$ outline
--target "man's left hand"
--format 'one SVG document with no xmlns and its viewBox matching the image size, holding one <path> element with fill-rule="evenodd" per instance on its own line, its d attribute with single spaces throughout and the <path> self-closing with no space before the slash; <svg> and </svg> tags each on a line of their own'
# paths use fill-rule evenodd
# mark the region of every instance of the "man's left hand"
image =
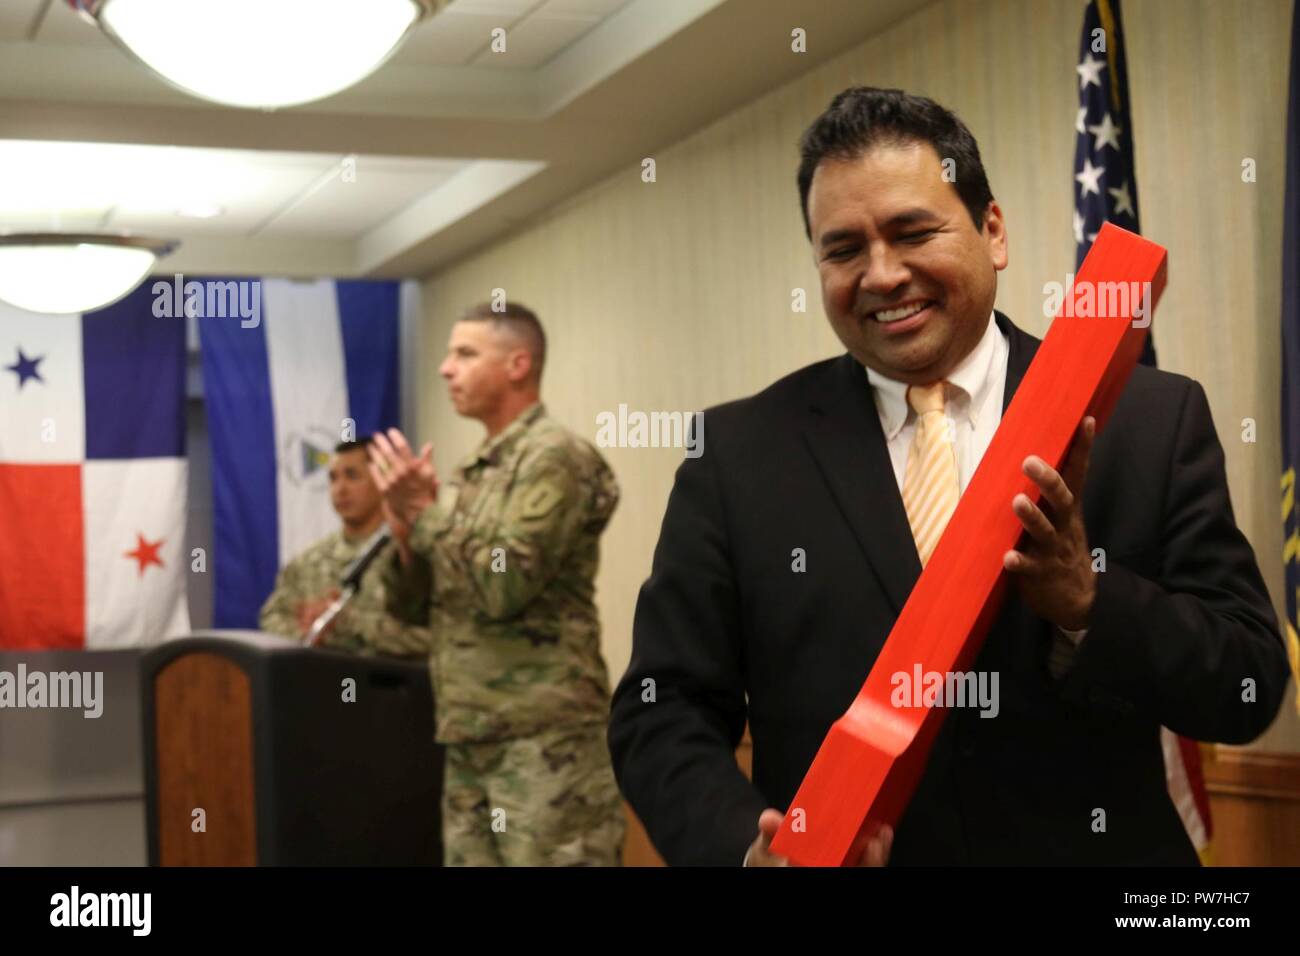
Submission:
<svg viewBox="0 0 1300 956">
<path fill-rule="evenodd" d="M 427 507 L 437 501 L 438 481 L 432 461 L 432 446 L 426 442 L 418 457 L 414 454 L 408 442 L 398 429 L 390 428 L 387 434 L 376 432 L 369 449 L 371 475 L 389 511 L 388 515 L 397 526 L 412 526 Z M 400 535 L 402 527 L 393 529 Z"/>
<path fill-rule="evenodd" d="M 1011 508 L 1025 530 L 1019 550 L 1006 551 L 1003 567 L 1014 576 L 1024 603 L 1038 616 L 1068 631 L 1086 629 L 1096 594 L 1096 581 L 1082 513 L 1083 490 L 1096 428 L 1095 418 L 1085 417 L 1061 473 L 1036 456 L 1027 457 L 1021 467 L 1042 492 L 1039 508 L 1024 494 L 1015 495 Z"/>
</svg>

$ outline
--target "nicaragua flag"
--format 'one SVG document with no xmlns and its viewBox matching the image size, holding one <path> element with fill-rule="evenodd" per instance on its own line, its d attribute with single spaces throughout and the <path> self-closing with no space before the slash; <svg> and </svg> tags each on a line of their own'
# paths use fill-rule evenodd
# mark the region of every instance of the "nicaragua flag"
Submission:
<svg viewBox="0 0 1300 956">
<path fill-rule="evenodd" d="M 199 322 L 202 368 L 212 459 L 215 628 L 257 628 L 259 609 L 272 591 L 278 569 L 314 542 L 340 527 L 329 498 L 327 462 L 336 444 L 399 424 L 398 348 L 401 310 L 416 308 L 416 285 L 390 281 L 266 279 L 259 281 L 261 314 L 257 322 L 202 316 Z"/>
<path fill-rule="evenodd" d="M 46 315 L 31 313 L 0 302 L 0 649 L 115 648 L 153 643 L 189 632 L 185 584 L 190 559 L 185 549 L 187 471 L 185 457 L 185 322 L 154 317 L 147 284 L 108 308 L 83 315 Z"/>
</svg>

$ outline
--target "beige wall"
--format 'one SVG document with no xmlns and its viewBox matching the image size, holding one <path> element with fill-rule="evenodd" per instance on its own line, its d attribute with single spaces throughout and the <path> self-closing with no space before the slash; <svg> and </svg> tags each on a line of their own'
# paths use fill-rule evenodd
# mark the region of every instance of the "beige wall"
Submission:
<svg viewBox="0 0 1300 956">
<path fill-rule="evenodd" d="M 552 342 L 544 393 L 552 414 L 594 441 L 597 414 L 623 403 L 640 410 L 691 410 L 754 392 L 789 371 L 841 351 L 821 312 L 817 278 L 803 234 L 794 182 L 797 136 L 839 89 L 855 83 L 901 87 L 932 96 L 959 113 L 978 137 L 990 180 L 1009 225 L 1011 261 L 999 284 L 998 306 L 1029 332 L 1044 334 L 1043 283 L 1063 280 L 1073 266 L 1070 212 L 1081 0 L 940 0 L 850 52 L 656 154 L 657 183 L 643 183 L 634 165 L 490 248 L 430 278 L 424 286 L 426 368 L 437 366 L 455 313 L 499 287 L 540 312 Z M 1281 214 L 1290 0 L 1125 0 L 1143 232 L 1170 249 L 1170 283 L 1153 326 L 1162 367 L 1190 375 L 1205 384 L 1224 446 L 1237 518 L 1255 547 L 1274 601 L 1281 599 L 1279 500 L 1279 337 Z M 615 677 L 626 667 L 636 592 L 646 576 L 680 450 L 610 448 L 605 452 L 623 487 L 623 501 L 607 534 L 599 590 L 607 659 Z M 420 433 L 433 438 L 444 473 L 477 441 L 481 430 L 457 419 L 432 373 L 422 382 Z M 1300 721 L 1289 698 L 1283 715 L 1258 746 L 1300 751 Z M 1259 442 L 1242 442 L 1242 419 L 1256 420 Z M 790 310 L 794 288 L 808 290 L 807 312 Z M 1241 163 L 1255 159 L 1258 182 L 1242 183 Z"/>
</svg>

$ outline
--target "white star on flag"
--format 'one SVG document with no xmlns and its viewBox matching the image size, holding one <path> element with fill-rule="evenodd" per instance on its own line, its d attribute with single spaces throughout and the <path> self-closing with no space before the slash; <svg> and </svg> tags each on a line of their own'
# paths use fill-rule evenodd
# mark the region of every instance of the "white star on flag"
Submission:
<svg viewBox="0 0 1300 956">
<path fill-rule="evenodd" d="M 1084 169 L 1075 176 L 1076 181 L 1081 184 L 1083 197 L 1092 192 L 1100 195 L 1099 180 L 1104 173 L 1106 167 L 1102 166 L 1094 167 L 1089 159 L 1084 159 Z"/>
<path fill-rule="evenodd" d="M 1141 233 L 1138 211 L 1140 196 L 1134 162 L 1133 132 L 1137 123 L 1131 112 L 1120 7 L 1123 0 L 1074 0 L 1083 10 L 1083 24 L 1073 65 L 1078 79 L 1071 173 L 1077 185 L 1072 184 L 1075 270 L 1080 270 L 1094 242 L 1108 220 L 1135 233 Z M 1155 357 L 1151 339 L 1148 335 L 1143 344 L 1142 362 L 1155 365 Z M 1105 45 L 1099 49 L 1098 39 L 1105 38 Z"/>
<path fill-rule="evenodd" d="M 1104 147 L 1108 145 L 1118 151 L 1120 148 L 1118 140 L 1118 136 L 1122 128 L 1114 124 L 1109 111 L 1104 116 L 1101 124 L 1088 127 L 1088 131 L 1094 134 L 1095 138 L 1094 145 L 1094 150 L 1099 151 Z"/>
<path fill-rule="evenodd" d="M 1135 214 L 1131 196 L 1129 190 L 1128 182 L 1126 180 L 1120 188 L 1108 188 L 1107 192 L 1114 198 L 1115 202 L 1112 212 L 1115 214 L 1127 213 L 1131 216 Z"/>
<path fill-rule="evenodd" d="M 1082 64 L 1076 65 L 1076 70 L 1080 76 L 1080 90 L 1084 89 L 1091 84 L 1101 86 L 1100 73 L 1106 66 L 1106 62 L 1102 60 L 1095 60 L 1090 53 Z"/>
</svg>

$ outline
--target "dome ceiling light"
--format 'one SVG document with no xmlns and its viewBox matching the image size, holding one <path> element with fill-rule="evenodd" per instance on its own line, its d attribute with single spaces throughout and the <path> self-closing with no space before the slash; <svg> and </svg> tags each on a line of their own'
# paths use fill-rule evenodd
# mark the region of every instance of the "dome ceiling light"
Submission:
<svg viewBox="0 0 1300 956">
<path fill-rule="evenodd" d="M 401 45 L 415 24 L 445 6 L 448 0 L 66 0 L 74 9 L 93 20 L 108 36 L 169 83 L 195 96 L 236 107 L 272 109 L 318 100 L 348 88 L 372 73 Z"/>
<path fill-rule="evenodd" d="M 73 314 L 93 311 L 116 302 L 134 290 L 150 272 L 157 259 L 170 253 L 178 246 L 179 242 L 100 234 L 25 233 L 0 235 L 0 299 L 27 311 L 51 314 Z"/>
</svg>

